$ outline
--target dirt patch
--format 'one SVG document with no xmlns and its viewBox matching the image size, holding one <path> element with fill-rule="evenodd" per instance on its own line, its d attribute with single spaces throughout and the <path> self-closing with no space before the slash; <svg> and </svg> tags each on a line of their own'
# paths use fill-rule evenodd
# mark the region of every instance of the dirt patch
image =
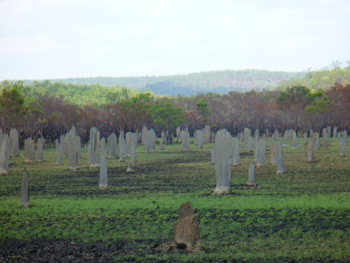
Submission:
<svg viewBox="0 0 350 263">
<path fill-rule="evenodd" d="M 100 262 L 98 261 L 107 262 L 115 261 L 118 255 L 127 255 L 132 254 L 136 256 L 134 258 L 130 258 L 130 262 L 134 262 L 137 257 L 141 255 L 140 250 L 149 250 L 148 253 L 155 254 L 161 253 L 161 251 L 158 252 L 152 248 L 158 246 L 158 243 L 154 241 L 149 241 L 146 243 L 122 241 L 112 243 L 114 244 L 96 243 L 77 243 L 65 240 L 54 241 L 42 240 L 35 240 L 30 242 L 26 242 L 14 240 L 5 240 L 0 246 L 0 262 Z M 152 261 L 147 262 L 157 262 L 156 260 Z"/>
</svg>

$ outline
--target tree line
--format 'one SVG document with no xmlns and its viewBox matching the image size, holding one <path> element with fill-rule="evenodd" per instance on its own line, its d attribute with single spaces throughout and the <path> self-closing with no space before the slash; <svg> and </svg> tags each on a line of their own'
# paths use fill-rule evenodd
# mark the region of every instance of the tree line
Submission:
<svg viewBox="0 0 350 263">
<path fill-rule="evenodd" d="M 0 126 L 7 134 L 12 127 L 18 130 L 21 142 L 28 137 L 36 138 L 42 136 L 53 141 L 61 134 L 68 132 L 74 124 L 77 129 L 77 134 L 86 142 L 89 137 L 89 129 L 95 125 L 106 138 L 112 131 L 118 134 L 122 129 L 124 132 L 141 130 L 144 125 L 154 128 L 159 135 L 162 130 L 167 131 L 170 142 L 177 126 L 188 127 L 191 134 L 209 124 L 214 131 L 225 127 L 233 135 L 247 127 L 253 130 L 257 129 L 261 131 L 278 129 L 280 131 L 291 128 L 297 131 L 305 132 L 311 129 L 318 131 L 327 126 L 337 126 L 342 130 L 350 128 L 350 84 L 335 83 L 329 90 L 315 90 L 303 85 L 291 85 L 282 90 L 265 90 L 261 91 L 253 90 L 244 92 L 232 91 L 227 94 L 204 93 L 194 96 L 158 97 L 149 92 L 132 92 L 128 89 L 123 87 L 102 91 L 110 97 L 102 99 L 99 93 L 104 88 L 100 86 L 96 92 L 97 100 L 101 100 L 99 106 L 72 102 L 58 92 L 50 92 L 34 93 L 31 86 L 27 86 L 21 81 L 12 83 L 4 81 L 1 85 L 0 108 Z M 48 87 L 56 86 L 47 82 Z M 95 87 L 87 87 L 87 92 Z M 74 93 L 74 89 L 66 91 Z"/>
</svg>

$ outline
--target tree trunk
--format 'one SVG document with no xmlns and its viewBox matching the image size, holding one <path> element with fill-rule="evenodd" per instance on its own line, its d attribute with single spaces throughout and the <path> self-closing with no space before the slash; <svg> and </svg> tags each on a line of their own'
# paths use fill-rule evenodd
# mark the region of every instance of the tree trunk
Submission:
<svg viewBox="0 0 350 263">
<path fill-rule="evenodd" d="M 166 131 L 167 144 L 172 144 L 173 142 L 173 136 L 171 132 Z"/>
</svg>

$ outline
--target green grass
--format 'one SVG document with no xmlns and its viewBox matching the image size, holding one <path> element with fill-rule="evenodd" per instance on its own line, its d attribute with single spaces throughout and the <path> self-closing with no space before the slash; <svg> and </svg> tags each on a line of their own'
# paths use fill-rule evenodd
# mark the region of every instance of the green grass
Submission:
<svg viewBox="0 0 350 263">
<path fill-rule="evenodd" d="M 136 174 L 126 174 L 128 158 L 124 164 L 116 160 L 108 160 L 109 188 L 104 190 L 98 188 L 99 168 L 88 168 L 85 150 L 77 172 L 67 170 L 67 159 L 63 160 L 64 166 L 55 166 L 55 149 L 44 149 L 45 163 L 25 164 L 22 157 L 11 157 L 9 175 L 0 175 L 0 243 L 5 244 L 10 241 L 21 242 L 48 242 L 55 243 L 63 241 L 86 244 L 96 244 L 108 250 L 108 246 L 124 243 L 124 248 L 105 257 L 118 261 L 142 262 L 147 261 L 192 262 L 236 260 L 261 262 L 259 261 L 350 261 L 350 176 L 349 147 L 344 158 L 337 155 L 339 150 L 336 139 L 332 139 L 328 152 L 322 149 L 316 150 L 317 162 L 312 164 L 305 163 L 305 147 L 294 149 L 290 147 L 284 148 L 284 157 L 287 174 L 276 176 L 276 165 L 269 164 L 271 152 L 267 151 L 266 167 L 256 168 L 257 182 L 262 189 L 245 190 L 240 187 L 247 182 L 248 167 L 253 158 L 253 153 L 241 152 L 241 166 L 232 168 L 232 195 L 220 196 L 210 196 L 215 187 L 215 165 L 211 164 L 210 150 L 213 144 L 207 144 L 201 149 L 191 143 L 191 151 L 182 151 L 180 144 L 164 145 L 165 150 L 145 155 L 143 146 L 137 146 L 137 162 L 134 166 Z M 155 252 L 152 247 L 173 240 L 173 227 L 178 218 L 178 208 L 188 200 L 197 211 L 196 215 L 200 222 L 202 250 L 198 253 L 172 252 Z M 18 207 L 23 167 L 28 169 L 30 176 L 31 208 Z"/>
</svg>

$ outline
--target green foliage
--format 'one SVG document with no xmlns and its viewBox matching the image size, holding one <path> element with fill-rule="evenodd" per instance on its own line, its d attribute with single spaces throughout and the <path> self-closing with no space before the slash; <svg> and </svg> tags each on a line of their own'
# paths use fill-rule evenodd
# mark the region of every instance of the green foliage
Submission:
<svg viewBox="0 0 350 263">
<path fill-rule="evenodd" d="M 152 94 L 153 93 L 148 91 L 146 92 L 139 93 L 131 99 L 135 101 L 135 102 L 137 101 L 150 102 L 154 100 L 154 95 Z"/>
<path fill-rule="evenodd" d="M 19 81 L 17 83 L 11 84 L 7 83 L 5 84 L 0 97 L 0 110 L 3 111 L 13 112 L 16 114 L 25 114 L 24 110 L 23 105 L 25 101 L 24 96 L 22 91 L 23 89 L 23 82 Z"/>
<path fill-rule="evenodd" d="M 279 96 L 276 100 L 282 105 L 288 107 L 292 106 L 291 105 L 299 103 L 309 99 L 310 98 L 306 95 L 310 93 L 310 89 L 305 86 L 301 85 L 295 85 L 297 86 L 292 85 L 291 87 L 287 87 L 285 91 L 281 91 Z"/>
<path fill-rule="evenodd" d="M 323 113 L 328 110 L 329 110 L 330 102 L 328 97 L 326 96 L 325 95 L 323 91 L 321 90 L 315 91 L 317 90 L 311 90 L 307 95 L 307 97 L 310 101 L 312 105 L 308 106 L 305 108 L 305 112 L 311 115 L 314 114 L 319 113 Z"/>
<path fill-rule="evenodd" d="M 42 108 L 38 101 L 31 97 L 26 97 L 24 101 L 24 108 L 27 113 L 43 113 Z"/>
<path fill-rule="evenodd" d="M 107 104 L 117 103 L 123 100 L 127 100 L 131 99 L 132 96 L 136 94 L 136 92 L 126 87 L 122 87 L 118 86 L 117 87 L 113 87 L 109 89 L 110 90 L 106 92 L 106 100 Z"/>
<path fill-rule="evenodd" d="M 154 100 L 154 95 L 150 92 L 144 92 L 136 95 L 131 99 L 129 108 L 130 107 L 134 108 L 133 109 L 133 114 L 136 115 L 141 116 L 145 116 L 149 114 L 150 102 L 151 104 Z"/>
<path fill-rule="evenodd" d="M 111 88 L 106 87 L 99 84 L 83 85 L 78 85 L 70 83 L 69 84 L 58 82 L 53 83 L 49 80 L 42 81 L 44 82 L 36 81 L 32 82 L 32 87 L 31 85 L 29 90 L 28 88 L 24 91 L 25 97 L 31 97 L 36 98 L 40 95 L 52 95 L 58 97 L 62 96 L 72 104 L 84 106 L 84 105 L 88 105 L 93 106 L 97 108 L 107 104 L 115 103 L 119 102 L 123 100 L 130 100 L 130 98 L 138 93 L 138 92 L 129 88 L 120 86 L 116 86 Z"/>
<path fill-rule="evenodd" d="M 183 113 L 184 109 L 180 107 L 175 107 L 173 101 L 172 103 L 172 99 L 167 98 L 163 98 L 163 99 L 156 100 L 154 105 L 152 105 L 150 109 L 150 113 L 152 116 L 156 125 L 163 128 L 167 131 L 169 131 L 177 126 L 182 123 L 185 122 Z"/>
<path fill-rule="evenodd" d="M 202 99 L 201 99 L 196 103 L 196 107 L 197 111 L 202 118 L 204 125 L 208 123 L 209 121 L 209 116 L 211 115 L 211 111 L 209 109 L 208 103 L 206 102 Z"/>
<path fill-rule="evenodd" d="M 325 97 L 324 91 L 320 90 L 316 91 L 317 90 L 313 90 L 309 92 L 306 96 L 306 97 L 310 99 L 311 102 L 315 101 L 316 98 L 322 98 L 327 101 L 329 101 L 329 99 L 326 95 Z"/>
<path fill-rule="evenodd" d="M 149 92 L 142 92 L 144 93 L 139 93 L 134 96 L 128 100 L 129 99 L 122 99 L 121 104 L 121 110 L 125 113 L 129 113 L 134 117 L 145 117 L 149 114 L 150 104 L 154 99 L 154 95 Z"/>
</svg>

